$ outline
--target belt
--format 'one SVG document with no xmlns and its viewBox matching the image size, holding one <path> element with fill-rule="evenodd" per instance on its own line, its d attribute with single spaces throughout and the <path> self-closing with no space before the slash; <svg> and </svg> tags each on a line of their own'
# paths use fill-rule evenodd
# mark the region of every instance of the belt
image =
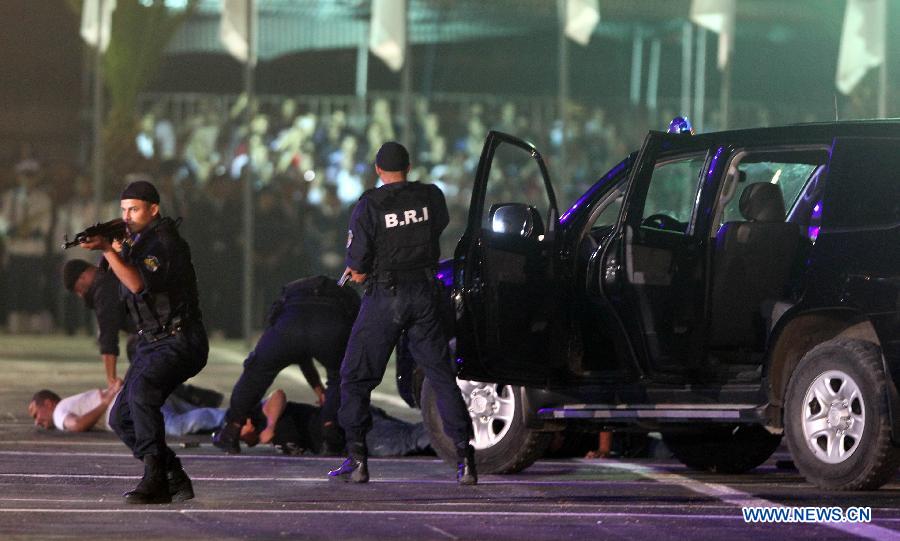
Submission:
<svg viewBox="0 0 900 541">
<path fill-rule="evenodd" d="M 434 270 L 430 268 L 419 268 L 421 269 L 403 270 L 388 270 L 376 271 L 375 277 L 375 281 L 379 283 L 404 283 L 431 280 L 434 279 Z"/>
<path fill-rule="evenodd" d="M 175 336 L 180 333 L 190 324 L 191 320 L 187 320 L 180 318 L 174 318 L 171 323 L 161 328 L 153 329 L 138 329 L 136 333 L 150 343 L 153 343 L 171 336 Z"/>
</svg>

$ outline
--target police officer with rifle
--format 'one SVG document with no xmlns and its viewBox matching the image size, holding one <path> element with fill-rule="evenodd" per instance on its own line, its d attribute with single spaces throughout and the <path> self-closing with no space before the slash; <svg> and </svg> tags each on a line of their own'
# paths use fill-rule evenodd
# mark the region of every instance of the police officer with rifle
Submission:
<svg viewBox="0 0 900 541">
<path fill-rule="evenodd" d="M 111 411 L 110 423 L 115 432 L 144 465 L 144 475 L 136 488 L 124 495 L 126 503 L 149 504 L 183 501 L 194 497 L 192 485 L 179 460 L 166 444 L 163 417 L 160 409 L 168 396 L 177 386 L 200 371 L 206 364 L 209 346 L 198 303 L 196 278 L 188 244 L 178 233 L 176 221 L 160 215 L 159 193 L 149 181 L 135 181 L 126 186 L 121 195 L 122 216 L 129 234 L 119 253 L 103 235 L 87 237 L 80 243 L 83 248 L 101 251 L 110 269 L 122 283 L 121 296 L 141 338 L 121 391 Z"/>
<path fill-rule="evenodd" d="M 387 142 L 378 150 L 374 168 L 385 185 L 367 191 L 361 196 L 351 216 L 347 246 L 347 273 L 354 282 L 367 284 L 360 311 L 353 326 L 341 368 L 341 400 L 339 419 L 347 441 L 348 457 L 340 467 L 329 472 L 329 478 L 365 484 L 369 479 L 365 434 L 373 426 L 369 406 L 371 392 L 382 380 L 390 354 L 403 330 L 407 331 L 411 355 L 421 367 L 435 390 L 445 433 L 457 444 L 457 482 L 468 486 L 477 483 L 473 448 L 469 443 L 470 423 L 451 365 L 447 338 L 442 328 L 439 312 L 439 290 L 433 274 L 439 258 L 439 237 L 450 221 L 444 196 L 437 186 L 406 181 L 410 166 L 408 151 L 398 142 Z"/>
</svg>

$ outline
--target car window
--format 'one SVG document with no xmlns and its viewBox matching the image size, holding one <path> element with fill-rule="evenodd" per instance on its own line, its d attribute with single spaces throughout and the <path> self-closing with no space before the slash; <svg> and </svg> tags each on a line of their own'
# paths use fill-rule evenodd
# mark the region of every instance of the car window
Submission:
<svg viewBox="0 0 900 541">
<path fill-rule="evenodd" d="M 539 166 L 530 153 L 518 147 L 509 144 L 501 143 L 496 147 L 487 184 L 484 207 L 481 222 L 483 228 L 490 228 L 489 212 L 493 205 L 503 203 L 521 203 L 533 206 L 537 209 L 546 227 L 550 206 L 548 195 Z"/>
<path fill-rule="evenodd" d="M 773 161 L 751 162 L 745 160 L 738 164 L 737 170 L 740 174 L 734 177 L 738 183 L 732 191 L 733 195 L 725 206 L 723 214 L 718 225 L 731 221 L 742 221 L 746 219 L 740 212 L 740 195 L 749 185 L 762 182 L 777 184 L 781 189 L 786 209 L 792 208 L 804 186 L 818 165 L 802 163 L 777 162 Z"/>
<path fill-rule="evenodd" d="M 614 188 L 604 199 L 601 203 L 603 207 L 599 214 L 592 224 L 590 229 L 605 228 L 616 224 L 621 210 L 624 199 L 624 191 L 625 187 L 624 183 Z"/>
<path fill-rule="evenodd" d="M 698 190 L 700 185 L 699 180 L 700 174 L 706 161 L 706 155 L 704 153 L 659 162 L 655 166 L 641 217 L 641 227 L 646 228 L 685 233 L 691 220 Z"/>
</svg>

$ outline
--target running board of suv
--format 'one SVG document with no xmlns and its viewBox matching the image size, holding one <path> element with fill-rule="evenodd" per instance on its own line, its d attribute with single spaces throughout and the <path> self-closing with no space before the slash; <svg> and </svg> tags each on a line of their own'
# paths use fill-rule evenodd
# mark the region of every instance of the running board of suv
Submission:
<svg viewBox="0 0 900 541">
<path fill-rule="evenodd" d="M 621 405 L 599 404 L 571 404 L 556 408 L 542 408 L 536 413 L 539 419 L 588 419 L 631 420 L 638 419 L 665 422 L 676 422 L 696 420 L 708 420 L 712 421 L 733 420 L 737 422 L 758 422 L 764 419 L 764 408 L 754 404 L 707 404 L 703 405 L 691 404 Z"/>
</svg>

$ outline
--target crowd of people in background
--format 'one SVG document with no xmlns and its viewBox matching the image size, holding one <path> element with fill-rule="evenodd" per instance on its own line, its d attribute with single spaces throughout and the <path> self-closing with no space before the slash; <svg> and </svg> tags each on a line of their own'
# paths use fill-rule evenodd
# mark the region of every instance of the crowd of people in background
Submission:
<svg viewBox="0 0 900 541">
<path fill-rule="evenodd" d="M 222 97 L 196 102 L 190 114 L 174 114 L 171 100 L 152 103 L 143 111 L 135 146 L 147 165 L 129 178 L 106 180 L 116 184 L 114 193 L 137 175 L 147 175 L 160 189 L 163 207 L 172 217 L 182 217 L 181 233 L 192 247 L 205 321 L 214 335 L 241 336 L 243 174 L 252 174 L 254 193 L 255 320 L 261 328 L 263 315 L 282 284 L 301 276 L 322 274 L 336 277 L 341 274 L 349 213 L 359 196 L 378 182 L 371 162 L 381 143 L 407 137 L 412 160 L 410 179 L 438 184 L 446 196 L 452 222 L 443 237 L 442 255 L 449 258 L 463 230 L 475 171 L 488 130 L 500 130 L 533 142 L 543 153 L 553 178 L 558 202 L 563 208 L 639 144 L 648 129 L 663 129 L 672 112 L 660 111 L 651 121 L 646 114 L 622 111 L 611 115 L 604 107 L 571 105 L 564 120 L 526 102 L 469 100 L 446 103 L 417 99 L 412 102 L 411 126 L 404 126 L 396 99 L 371 98 L 365 111 L 336 106 L 327 111 L 290 98 L 263 101 L 248 114 L 246 96 L 239 96 L 225 108 L 215 106 Z M 68 259 L 86 256 L 80 249 L 61 249 L 63 237 L 85 229 L 98 217 L 102 222 L 120 216 L 115 196 L 97 210 L 89 171 L 65 162 L 43 162 L 39 152 L 24 144 L 0 179 L 0 267 L 2 271 L 0 318 L 8 332 L 79 332 L 91 324 L 82 307 L 59 287 L 59 269 Z M 747 121 L 748 126 L 768 124 L 762 109 L 758 117 Z"/>
</svg>

